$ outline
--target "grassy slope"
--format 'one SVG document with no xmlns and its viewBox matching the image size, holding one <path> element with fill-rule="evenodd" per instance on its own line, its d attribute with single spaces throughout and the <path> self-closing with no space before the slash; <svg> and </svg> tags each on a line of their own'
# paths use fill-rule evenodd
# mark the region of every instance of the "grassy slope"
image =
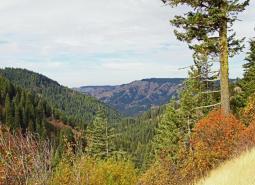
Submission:
<svg viewBox="0 0 255 185">
<path fill-rule="evenodd" d="M 238 158 L 233 160 L 226 163 L 222 166 L 217 169 L 212 171 L 206 179 L 201 181 L 196 185 L 255 185 L 255 149 L 253 149 L 253 150 L 244 154 Z"/>
</svg>

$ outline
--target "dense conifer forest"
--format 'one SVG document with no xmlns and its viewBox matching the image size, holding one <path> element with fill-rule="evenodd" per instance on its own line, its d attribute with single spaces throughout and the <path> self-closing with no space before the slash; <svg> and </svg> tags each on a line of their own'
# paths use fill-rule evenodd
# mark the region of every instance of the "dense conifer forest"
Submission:
<svg viewBox="0 0 255 185">
<path fill-rule="evenodd" d="M 54 108 L 58 110 L 62 120 L 64 120 L 73 126 L 80 126 L 83 128 L 92 121 L 95 116 L 96 112 L 100 109 L 105 111 L 105 113 L 111 122 L 118 120 L 120 116 L 117 112 L 106 105 L 89 96 L 84 95 L 66 87 L 62 86 L 56 82 L 42 75 L 23 69 L 7 68 L 0 70 L 0 74 L 5 77 L 9 80 L 15 85 L 19 87 L 24 88 L 41 96 Z"/>
</svg>

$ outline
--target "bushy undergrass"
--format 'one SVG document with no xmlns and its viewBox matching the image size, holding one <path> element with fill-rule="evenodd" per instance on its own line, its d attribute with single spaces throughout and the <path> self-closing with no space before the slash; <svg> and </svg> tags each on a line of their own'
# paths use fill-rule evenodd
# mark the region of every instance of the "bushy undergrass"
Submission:
<svg viewBox="0 0 255 185">
<path fill-rule="evenodd" d="M 133 164 L 127 161 L 120 161 L 112 159 L 106 160 L 100 160 L 84 156 L 80 158 L 74 158 L 74 160 L 70 161 L 65 160 L 60 163 L 48 183 L 50 185 L 133 185 L 137 184 L 137 174 L 134 168 Z"/>
<path fill-rule="evenodd" d="M 251 151 L 244 154 L 237 158 L 225 163 L 225 164 L 218 168 L 212 171 L 209 175 L 209 176 L 199 182 L 197 185 L 255 185 L 255 149 L 251 150 Z"/>
</svg>

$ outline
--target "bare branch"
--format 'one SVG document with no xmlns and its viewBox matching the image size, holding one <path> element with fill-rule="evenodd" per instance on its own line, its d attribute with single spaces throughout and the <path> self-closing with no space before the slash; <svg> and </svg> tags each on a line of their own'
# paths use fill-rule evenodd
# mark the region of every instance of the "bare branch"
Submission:
<svg viewBox="0 0 255 185">
<path fill-rule="evenodd" d="M 219 90 L 215 91 L 211 91 L 201 92 L 201 94 L 209 94 L 222 92 Z"/>
<path fill-rule="evenodd" d="M 220 104 L 222 103 L 218 103 L 216 104 L 205 106 L 197 107 L 192 110 L 195 110 L 200 109 L 214 107 L 222 105 Z"/>
<path fill-rule="evenodd" d="M 201 80 L 204 82 L 213 82 L 221 80 L 219 79 L 221 78 L 218 78 L 214 79 L 209 79 Z"/>
</svg>

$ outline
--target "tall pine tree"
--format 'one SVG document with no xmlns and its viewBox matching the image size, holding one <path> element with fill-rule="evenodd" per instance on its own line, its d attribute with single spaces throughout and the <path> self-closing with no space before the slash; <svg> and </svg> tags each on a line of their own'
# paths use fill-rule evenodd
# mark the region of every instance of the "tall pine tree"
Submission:
<svg viewBox="0 0 255 185">
<path fill-rule="evenodd" d="M 189 11 L 184 14 L 184 16 L 175 16 L 175 18 L 170 22 L 179 29 L 174 31 L 176 36 L 180 41 L 184 41 L 188 43 L 190 48 L 196 52 L 205 54 L 210 55 L 215 55 L 219 57 L 220 63 L 220 67 L 221 101 L 222 109 L 226 115 L 230 113 L 229 88 L 229 56 L 233 56 L 243 48 L 242 43 L 243 39 L 240 40 L 235 37 L 235 32 L 229 33 L 234 23 L 237 19 L 237 14 L 245 10 L 245 7 L 249 5 L 249 0 L 242 1 L 238 0 L 167 0 L 163 0 L 163 2 L 168 3 L 173 7 L 182 5 L 190 7 Z"/>
<path fill-rule="evenodd" d="M 179 96 L 180 96 L 178 101 L 172 101 L 167 107 L 156 130 L 156 134 L 153 140 L 153 147 L 157 156 L 162 156 L 166 157 L 176 163 L 178 162 L 178 151 L 180 147 L 181 141 L 189 150 L 190 144 L 190 138 L 192 130 L 196 122 L 208 113 L 213 107 L 207 107 L 207 105 L 215 104 L 218 100 L 218 96 L 211 93 L 203 93 L 213 89 L 215 85 L 214 82 L 208 82 L 203 80 L 208 78 L 207 70 L 209 69 L 199 63 L 196 63 L 196 67 L 192 67 L 189 72 L 189 78 L 184 82 L 184 86 Z"/>
<path fill-rule="evenodd" d="M 241 82 L 241 87 L 244 92 L 246 96 L 247 97 L 254 93 L 255 93 L 255 58 L 255 40 L 251 40 L 250 43 L 250 50 L 246 58 L 247 63 L 243 65 L 244 69 L 244 76 Z"/>
<path fill-rule="evenodd" d="M 5 104 L 5 122 L 8 127 L 12 129 L 14 124 L 13 113 L 13 109 L 11 101 L 9 94 L 6 95 Z"/>
<path fill-rule="evenodd" d="M 167 107 L 164 114 L 163 115 L 156 131 L 155 137 L 153 139 L 153 148 L 156 155 L 156 158 L 161 157 L 165 157 L 169 158 L 173 161 L 176 162 L 177 158 L 177 154 L 179 149 L 179 142 L 181 138 L 181 129 L 183 124 L 182 119 L 179 119 L 183 116 L 176 109 L 176 104 L 175 102 L 171 102 Z"/>
<path fill-rule="evenodd" d="M 243 65 L 244 70 L 244 74 L 243 78 L 238 81 L 237 81 L 236 85 L 233 89 L 233 95 L 231 98 L 231 105 L 236 114 L 239 114 L 240 112 L 240 108 L 241 108 L 245 107 L 247 103 L 250 96 L 255 93 L 255 47 L 255 40 L 251 40 L 250 43 L 250 50 L 247 54 L 247 56 L 245 60 L 248 62 Z"/>
<path fill-rule="evenodd" d="M 109 124 L 104 112 L 100 109 L 97 113 L 95 118 L 92 124 L 88 126 L 87 133 L 87 141 L 88 145 L 86 150 L 90 155 L 98 157 L 104 159 L 106 159 L 114 154 L 114 138 L 115 136 L 113 128 L 109 126 Z"/>
</svg>

